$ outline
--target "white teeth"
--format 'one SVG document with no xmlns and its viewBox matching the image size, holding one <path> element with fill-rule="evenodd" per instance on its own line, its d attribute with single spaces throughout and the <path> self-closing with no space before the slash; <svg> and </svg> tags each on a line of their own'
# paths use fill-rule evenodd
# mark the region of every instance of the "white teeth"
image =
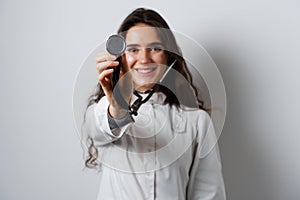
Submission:
<svg viewBox="0 0 300 200">
<path fill-rule="evenodd" d="M 138 72 L 143 73 L 149 73 L 155 70 L 151 68 L 147 68 L 145 69 L 137 69 Z"/>
</svg>

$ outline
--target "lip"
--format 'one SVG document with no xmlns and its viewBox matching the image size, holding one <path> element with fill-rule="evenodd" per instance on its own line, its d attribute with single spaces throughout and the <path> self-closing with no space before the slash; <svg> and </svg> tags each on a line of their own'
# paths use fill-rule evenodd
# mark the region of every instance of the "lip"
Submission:
<svg viewBox="0 0 300 200">
<path fill-rule="evenodd" d="M 152 66 L 154 67 L 138 67 L 134 69 L 137 74 L 142 77 L 148 77 L 153 75 L 157 69 L 157 66 Z"/>
</svg>

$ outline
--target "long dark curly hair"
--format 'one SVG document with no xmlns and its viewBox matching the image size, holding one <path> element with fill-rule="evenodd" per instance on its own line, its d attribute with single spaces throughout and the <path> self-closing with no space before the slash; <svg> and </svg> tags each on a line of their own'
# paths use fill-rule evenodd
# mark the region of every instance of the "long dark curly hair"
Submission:
<svg viewBox="0 0 300 200">
<path fill-rule="evenodd" d="M 174 105 L 178 108 L 182 103 L 190 107 L 195 107 L 195 105 L 189 105 L 188 101 L 186 103 L 179 101 L 175 94 L 177 90 L 179 93 L 186 92 L 187 94 L 180 96 L 184 96 L 188 99 L 192 96 L 196 97 L 196 107 L 200 109 L 206 110 L 203 105 L 205 103 L 199 98 L 198 91 L 194 85 L 192 79 L 192 77 L 183 58 L 181 51 L 177 44 L 176 40 L 167 23 L 162 17 L 162 16 L 155 11 L 150 9 L 140 8 L 136 9 L 125 18 L 120 27 L 117 34 L 123 35 L 124 38 L 126 38 L 126 34 L 129 29 L 134 26 L 140 23 L 146 24 L 156 28 L 162 42 L 165 46 L 165 52 L 167 56 L 167 65 L 170 65 L 175 59 L 177 60 L 173 67 L 176 71 L 180 73 L 189 84 L 189 88 L 190 92 L 187 92 L 186 84 L 181 84 L 176 81 L 176 74 L 170 75 L 167 76 L 168 87 L 161 85 L 156 90 L 163 93 L 166 95 L 165 104 Z M 97 162 L 98 154 L 99 153 L 97 148 L 94 144 L 94 140 L 89 135 L 86 140 L 88 153 L 85 163 L 85 166 L 89 168 L 94 168 L 100 164 Z M 88 104 L 87 108 L 92 105 L 99 102 L 100 99 L 105 95 L 103 90 L 100 84 L 98 83 L 95 90 L 94 94 L 91 95 L 88 100 Z"/>
</svg>

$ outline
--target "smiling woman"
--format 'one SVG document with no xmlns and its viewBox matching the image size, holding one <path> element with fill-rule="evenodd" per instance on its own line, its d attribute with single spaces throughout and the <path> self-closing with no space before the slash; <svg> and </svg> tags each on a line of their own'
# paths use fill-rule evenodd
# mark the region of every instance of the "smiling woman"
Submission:
<svg viewBox="0 0 300 200">
<path fill-rule="evenodd" d="M 155 28 L 146 24 L 142 23 L 138 23 L 127 31 L 126 38 L 127 47 L 124 60 L 127 64 L 128 68 L 132 70 L 132 76 L 135 86 L 135 90 L 140 91 L 144 91 L 148 90 L 152 87 L 154 83 L 158 82 L 162 76 L 166 68 L 167 62 L 167 56 L 163 49 L 163 45 L 161 41 Z"/>
<path fill-rule="evenodd" d="M 209 116 L 203 107 L 203 103 L 199 98 L 186 63 L 178 47 L 174 36 L 164 19 L 156 11 L 140 8 L 128 15 L 121 25 L 118 34 L 125 38 L 127 46 L 125 52 L 118 58 L 106 52 L 100 52 L 96 59 L 96 65 L 99 76 L 98 89 L 91 97 L 86 113 L 83 129 L 88 147 L 88 155 L 86 161 L 86 166 L 92 168 L 99 168 L 101 178 L 98 199 L 180 199 L 225 200 L 225 192 L 218 146 L 213 141 L 213 127 Z M 140 106 L 136 116 L 132 116 L 130 110 L 118 104 L 111 78 L 114 70 L 118 65 L 121 69 L 120 78 L 117 84 L 118 92 L 129 106 Z M 212 146 L 211 151 L 201 157 L 203 146 Z M 191 102 L 184 102 L 180 100 L 183 95 Z M 204 141 L 211 143 L 206 145 Z"/>
</svg>

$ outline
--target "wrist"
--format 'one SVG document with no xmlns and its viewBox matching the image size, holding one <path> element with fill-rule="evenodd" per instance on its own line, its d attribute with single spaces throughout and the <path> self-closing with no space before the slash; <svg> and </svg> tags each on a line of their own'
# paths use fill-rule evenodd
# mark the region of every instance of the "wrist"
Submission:
<svg viewBox="0 0 300 200">
<path fill-rule="evenodd" d="M 126 110 L 122 108 L 119 106 L 117 106 L 109 105 L 108 111 L 110 116 L 113 118 L 118 119 L 122 118 L 126 115 L 128 114 L 128 110 Z"/>
</svg>

